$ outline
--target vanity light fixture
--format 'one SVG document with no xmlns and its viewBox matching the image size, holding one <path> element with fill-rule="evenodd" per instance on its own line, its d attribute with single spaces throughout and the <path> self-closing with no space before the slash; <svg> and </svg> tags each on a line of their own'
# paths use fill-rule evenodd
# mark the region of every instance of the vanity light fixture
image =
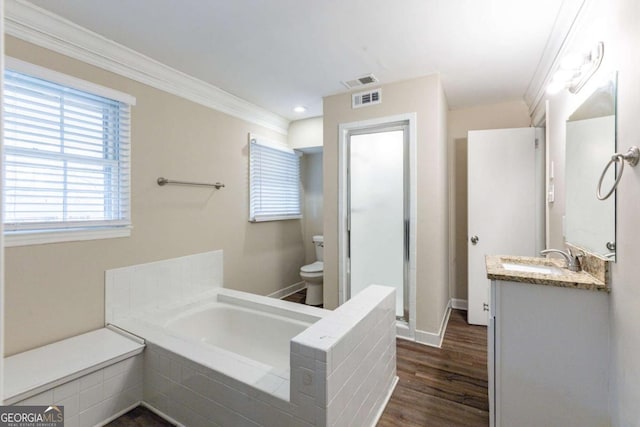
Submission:
<svg viewBox="0 0 640 427">
<path fill-rule="evenodd" d="M 574 54 L 568 55 L 561 61 L 559 69 L 555 73 L 547 88 L 548 94 L 555 94 L 566 88 L 573 94 L 577 93 L 586 83 L 599 67 L 602 61 L 604 53 L 604 43 L 599 41 L 595 48 L 586 53 Z"/>
<path fill-rule="evenodd" d="M 293 108 L 294 112 L 298 113 L 302 113 L 306 111 L 306 108 L 304 106 L 300 106 L 300 105 Z"/>
</svg>

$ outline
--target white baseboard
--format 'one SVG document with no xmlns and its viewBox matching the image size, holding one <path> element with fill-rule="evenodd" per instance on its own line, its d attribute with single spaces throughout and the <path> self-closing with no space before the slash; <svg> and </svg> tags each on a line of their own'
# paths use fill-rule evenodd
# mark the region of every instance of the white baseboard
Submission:
<svg viewBox="0 0 640 427">
<path fill-rule="evenodd" d="M 284 288 L 267 295 L 269 297 L 280 299 L 295 293 L 305 288 L 305 281 L 299 282 Z"/>
<path fill-rule="evenodd" d="M 397 319 L 396 324 L 396 337 L 399 338 L 405 339 L 410 341 L 414 341 L 415 339 L 414 335 L 411 330 L 408 323 L 405 322 Z"/>
<path fill-rule="evenodd" d="M 174 424 L 177 427 L 185 427 L 185 426 L 163 412 L 159 410 L 153 406 L 144 401 L 142 401 L 139 405 L 144 407 L 170 423 Z"/>
<path fill-rule="evenodd" d="M 442 344 L 445 334 L 452 307 L 451 306 L 451 300 L 447 305 L 438 333 L 435 333 L 417 330 L 415 332 L 415 341 L 418 343 L 438 348 L 441 348 Z"/>
<path fill-rule="evenodd" d="M 418 330 L 417 328 L 415 331 L 415 338 L 414 338 L 400 332 L 397 327 L 397 338 L 400 338 L 426 345 L 434 347 L 441 348 L 446 331 L 446 329 L 452 309 L 463 310 L 468 310 L 468 301 L 463 299 L 459 299 L 452 298 L 449 301 L 438 332 L 437 333 Z"/>
<path fill-rule="evenodd" d="M 468 310 L 468 301 L 464 299 L 458 299 L 452 298 L 451 301 L 451 306 L 453 309 L 464 310 Z"/>
</svg>

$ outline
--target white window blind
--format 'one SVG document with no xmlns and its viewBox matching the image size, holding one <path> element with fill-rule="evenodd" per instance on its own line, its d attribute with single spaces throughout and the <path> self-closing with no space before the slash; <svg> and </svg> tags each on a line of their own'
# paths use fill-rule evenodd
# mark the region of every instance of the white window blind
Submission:
<svg viewBox="0 0 640 427">
<path fill-rule="evenodd" d="M 267 140 L 251 136 L 250 141 L 250 222 L 292 219 L 301 218 L 300 183 L 300 157 L 295 151 L 275 144 Z"/>
<path fill-rule="evenodd" d="M 6 70 L 3 101 L 4 113 L 5 176 L 4 183 L 4 211 L 5 231 L 9 233 L 32 231 L 51 231 L 75 229 L 95 229 L 107 227 L 125 227 L 130 225 L 130 150 L 129 145 L 130 107 L 127 103 L 97 95 L 11 70 Z"/>
</svg>

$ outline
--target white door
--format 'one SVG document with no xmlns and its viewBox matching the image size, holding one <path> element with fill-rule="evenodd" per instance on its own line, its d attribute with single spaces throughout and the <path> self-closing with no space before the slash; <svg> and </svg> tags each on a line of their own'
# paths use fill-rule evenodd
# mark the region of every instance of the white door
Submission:
<svg viewBox="0 0 640 427">
<path fill-rule="evenodd" d="M 487 325 L 490 283 L 486 276 L 485 255 L 510 255 L 535 256 L 540 249 L 542 236 L 541 214 L 542 200 L 542 131 L 534 128 L 518 128 L 480 131 L 470 131 L 468 136 L 468 320 L 470 324 Z"/>
</svg>

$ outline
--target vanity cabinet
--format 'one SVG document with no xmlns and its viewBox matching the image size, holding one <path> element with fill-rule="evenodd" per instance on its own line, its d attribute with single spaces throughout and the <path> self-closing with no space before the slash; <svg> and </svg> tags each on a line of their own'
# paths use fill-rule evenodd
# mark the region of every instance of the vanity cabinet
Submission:
<svg viewBox="0 0 640 427">
<path fill-rule="evenodd" d="M 609 331 L 608 292 L 492 279 L 491 285 L 488 346 L 490 418 L 492 427 L 539 427 L 543 426 L 584 427 L 609 426 L 608 401 L 608 373 Z"/>
</svg>

